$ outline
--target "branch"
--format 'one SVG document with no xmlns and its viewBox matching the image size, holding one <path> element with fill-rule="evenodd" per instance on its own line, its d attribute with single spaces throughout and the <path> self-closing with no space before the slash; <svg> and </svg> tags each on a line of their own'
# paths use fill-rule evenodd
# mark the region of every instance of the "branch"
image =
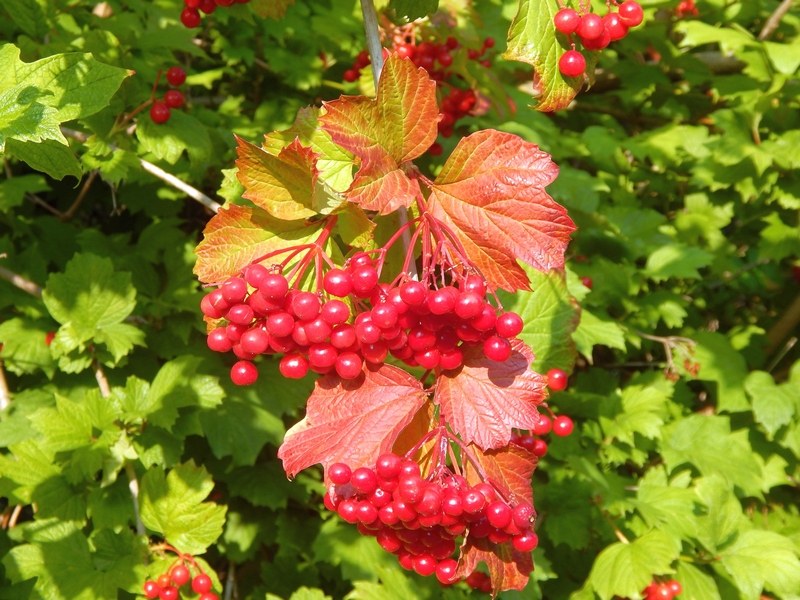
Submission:
<svg viewBox="0 0 800 600">
<path fill-rule="evenodd" d="M 139 161 L 143 169 L 173 187 L 181 191 L 207 208 L 216 213 L 222 206 L 204 193 L 152 163 L 143 159 L 139 158 Z M 88 137 L 85 133 L 78 131 L 62 127 L 61 130 L 64 135 L 82 142 L 86 141 Z M 112 143 L 111 148 L 117 148 Z"/>
<path fill-rule="evenodd" d="M 782 19 L 792 7 L 795 0 L 783 0 L 767 20 L 758 36 L 759 41 L 766 40 L 778 27 Z"/>
<path fill-rule="evenodd" d="M 789 334 L 797 331 L 797 327 L 800 322 L 800 296 L 799 294 L 778 320 L 768 331 L 766 335 L 767 339 L 767 353 L 772 354 Z"/>
<path fill-rule="evenodd" d="M 0 267 L 0 279 L 4 279 L 23 291 L 37 298 L 42 298 L 42 288 L 33 282 L 1 266 Z"/>
<path fill-rule="evenodd" d="M 86 179 L 77 196 L 67 211 L 60 216 L 61 221 L 68 221 L 73 217 L 86 197 L 99 172 L 98 170 L 93 170 Z"/>
<path fill-rule="evenodd" d="M 383 66 L 383 50 L 381 42 L 377 16 L 374 5 L 372 0 L 361 0 L 362 15 L 363 15 L 367 46 L 371 61 L 374 82 L 377 91 L 378 83 Z"/>
</svg>

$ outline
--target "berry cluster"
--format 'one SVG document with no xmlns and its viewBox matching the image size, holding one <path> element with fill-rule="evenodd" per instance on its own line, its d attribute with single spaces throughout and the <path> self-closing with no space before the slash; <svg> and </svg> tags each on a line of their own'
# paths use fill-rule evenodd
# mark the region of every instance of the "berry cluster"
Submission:
<svg viewBox="0 0 800 600">
<path fill-rule="evenodd" d="M 527 433 L 520 432 L 512 435 L 511 442 L 525 448 L 539 458 L 545 456 L 548 450 L 548 443 L 542 438 L 552 432 L 555 436 L 564 437 L 569 436 L 575 427 L 571 418 L 565 415 L 554 416 L 550 411 L 550 416 L 540 413 L 538 423 Z M 561 391 L 567 388 L 568 376 L 563 370 L 554 368 L 549 370 L 546 375 L 548 386 L 552 391 Z"/>
<path fill-rule="evenodd" d="M 474 61 L 486 68 L 491 68 L 491 59 L 486 53 L 495 46 L 495 40 L 490 37 L 484 39 L 481 46 L 477 48 L 464 48 L 458 40 L 451 36 L 442 41 L 431 39 L 417 42 L 415 30 L 404 27 L 393 38 L 393 51 L 402 57 L 410 59 L 415 65 L 428 71 L 431 78 L 439 83 L 441 114 L 439 125 L 439 132 L 442 137 L 452 137 L 457 122 L 472 112 L 477 103 L 477 95 L 474 89 L 468 88 L 464 89 L 461 77 L 451 69 L 458 54 L 465 53 L 467 60 Z M 347 82 L 354 82 L 359 79 L 361 70 L 371 64 L 368 52 L 362 51 L 357 55 L 351 68 L 344 72 L 343 79 Z M 442 153 L 441 145 L 435 143 L 428 152 L 435 156 Z"/>
<path fill-rule="evenodd" d="M 642 593 L 644 597 L 644 600 L 671 600 L 682 593 L 682 585 L 677 581 L 672 579 L 664 582 L 653 581 Z"/>
<path fill-rule="evenodd" d="M 613 0 L 609 5 L 609 12 L 603 16 L 584 10 L 580 13 L 572 8 L 562 7 L 553 18 L 556 31 L 567 36 L 572 48 L 564 53 L 559 61 L 559 71 L 566 77 L 578 77 L 584 74 L 586 67 L 585 57 L 576 49 L 573 35 L 577 36 L 584 49 L 592 51 L 602 50 L 612 42 L 624 38 L 630 28 L 638 26 L 643 20 L 643 10 L 640 4 L 634 0 L 626 0 L 619 5 Z M 617 5 L 617 12 L 610 9 L 612 5 Z"/>
<path fill-rule="evenodd" d="M 530 552 L 538 545 L 538 538 L 532 528 L 535 512 L 532 505 L 525 502 L 508 502 L 495 486 L 485 481 L 472 485 L 462 476 L 442 465 L 423 479 L 418 462 L 390 453 L 379 456 L 374 468 L 362 467 L 352 470 L 346 464 L 338 463 L 329 466 L 327 474 L 331 484 L 325 497 L 325 506 L 349 523 L 356 524 L 363 535 L 373 536 L 384 550 L 396 555 L 401 566 L 424 576 L 434 575 L 444 586 L 458 581 L 456 553 L 460 545 L 456 541 L 463 536 L 473 542 L 484 540 L 494 544 L 510 542 L 517 552 Z"/>
<path fill-rule="evenodd" d="M 379 267 L 367 253 L 359 252 L 349 259 L 344 268 L 331 268 L 325 272 L 318 293 L 294 289 L 283 274 L 260 264 L 250 264 L 240 276 L 230 278 L 203 298 L 200 310 L 211 320 L 223 319 L 206 335 L 209 348 L 217 352 L 232 352 L 240 359 L 231 369 L 231 380 L 238 385 L 250 385 L 257 380 L 258 372 L 253 360 L 258 355 L 283 354 L 279 364 L 280 373 L 287 378 L 302 378 L 310 371 L 322 374 L 334 372 L 343 379 L 355 379 L 361 374 L 365 362 L 377 365 L 382 364 L 390 354 L 410 366 L 419 366 L 427 370 L 452 370 L 463 365 L 464 351 L 479 345 L 487 359 L 499 362 L 507 360 L 513 351 L 510 340 L 522 332 L 523 322 L 517 313 L 499 311 L 486 300 L 486 284 L 479 275 L 465 275 L 450 285 L 434 288 L 424 282 L 406 279 L 397 285 L 379 284 Z"/>
<path fill-rule="evenodd" d="M 186 73 L 180 66 L 173 66 L 168 69 L 166 73 L 166 78 L 169 84 L 173 88 L 166 91 L 162 99 L 154 100 L 150 109 L 150 116 L 152 121 L 157 124 L 162 124 L 167 122 L 171 116 L 171 110 L 183 107 L 185 104 L 185 98 L 182 92 L 175 88 L 181 87 L 186 79 Z"/>
<path fill-rule="evenodd" d="M 180 15 L 180 19 L 183 25 L 188 28 L 196 28 L 200 26 L 202 20 L 201 13 L 206 14 L 211 14 L 219 7 L 228 7 L 234 4 L 245 4 L 251 0 L 184 0 L 184 8 Z"/>
<path fill-rule="evenodd" d="M 143 587 L 144 596 L 148 599 L 171 600 L 178 600 L 181 595 L 180 588 L 190 583 L 192 591 L 198 595 L 197 600 L 219 600 L 219 596 L 212 591 L 212 581 L 210 577 L 201 571 L 196 563 L 190 556 L 182 555 L 178 563 L 172 566 L 167 572 L 160 575 L 154 580 L 147 580 Z M 190 567 L 198 570 L 197 574 L 192 577 Z"/>
</svg>

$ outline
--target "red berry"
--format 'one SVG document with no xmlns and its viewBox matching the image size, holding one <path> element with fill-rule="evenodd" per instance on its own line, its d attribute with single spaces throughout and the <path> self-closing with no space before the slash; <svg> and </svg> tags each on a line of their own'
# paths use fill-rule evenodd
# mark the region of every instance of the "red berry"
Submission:
<svg viewBox="0 0 800 600">
<path fill-rule="evenodd" d="M 251 361 L 245 360 L 240 360 L 233 365 L 230 374 L 231 380 L 235 385 L 242 386 L 246 386 L 254 384 L 258 378 L 258 371 L 256 366 Z"/>
<path fill-rule="evenodd" d="M 145 597 L 150 600 L 152 600 L 158 597 L 160 593 L 161 589 L 157 582 L 152 580 L 147 580 L 144 584 L 143 588 Z"/>
<path fill-rule="evenodd" d="M 435 572 L 436 577 L 439 582 L 444 585 L 449 585 L 455 583 L 457 580 L 457 561 L 451 558 L 447 558 L 442 560 L 437 564 Z"/>
<path fill-rule="evenodd" d="M 498 316 L 495 325 L 495 330 L 498 335 L 505 338 L 512 338 L 517 336 L 522 331 L 524 324 L 522 318 L 516 312 L 505 312 Z"/>
<path fill-rule="evenodd" d="M 219 596 L 216 594 L 212 592 L 207 592 L 202 594 L 196 599 L 199 600 L 219 600 Z"/>
<path fill-rule="evenodd" d="M 380 456 L 376 462 L 376 473 L 381 479 L 390 480 L 396 479 L 400 473 L 401 470 L 402 458 L 392 453 L 385 453 Z"/>
<path fill-rule="evenodd" d="M 169 120 L 171 113 L 170 107 L 163 100 L 155 100 L 150 109 L 150 116 L 152 121 L 157 124 L 161 124 L 165 123 Z"/>
<path fill-rule="evenodd" d="M 171 580 L 168 573 L 162 573 L 157 579 L 157 583 L 159 588 L 163 588 L 171 586 Z"/>
<path fill-rule="evenodd" d="M 601 50 L 605 48 L 610 44 L 611 40 L 611 35 L 608 30 L 604 26 L 603 30 L 601 34 L 598 38 L 582 40 L 585 49 L 594 51 Z"/>
<path fill-rule="evenodd" d="M 499 336 L 495 335 L 486 339 L 483 346 L 484 355 L 490 360 L 498 362 L 504 362 L 511 356 L 511 346 L 508 340 Z"/>
<path fill-rule="evenodd" d="M 562 369 L 553 368 L 548 371 L 546 375 L 547 379 L 547 384 L 550 389 L 554 391 L 561 391 L 567 388 L 568 381 L 568 376 Z"/>
<path fill-rule="evenodd" d="M 540 413 L 537 421 L 534 425 L 531 431 L 536 435 L 540 436 L 547 435 L 552 429 L 552 421 L 547 415 Z"/>
<path fill-rule="evenodd" d="M 511 523 L 513 514 L 511 508 L 504 502 L 500 500 L 497 500 L 490 503 L 485 510 L 486 517 L 489 523 L 494 527 L 498 529 L 503 529 Z"/>
<path fill-rule="evenodd" d="M 291 299 L 291 310 L 297 318 L 303 321 L 310 321 L 316 318 L 319 314 L 321 307 L 320 299 L 316 294 L 309 292 L 299 292 Z"/>
<path fill-rule="evenodd" d="M 359 78 L 359 71 L 355 69 L 349 69 L 344 72 L 343 77 L 344 81 L 351 83 L 357 81 Z"/>
<path fill-rule="evenodd" d="M 180 596 L 179 591 L 176 587 L 172 586 L 168 586 L 161 589 L 158 598 L 161 600 L 177 600 Z"/>
<path fill-rule="evenodd" d="M 214 0 L 202 0 L 199 7 L 200 11 L 205 12 L 203 13 L 209 14 L 213 13 L 216 9 L 216 4 Z"/>
<path fill-rule="evenodd" d="M 199 13 L 197 9 L 187 7 L 183 9 L 180 15 L 180 19 L 183 25 L 188 28 L 196 28 L 200 26 L 201 22 L 201 18 Z"/>
<path fill-rule="evenodd" d="M 627 36 L 628 28 L 616 13 L 608 13 L 602 18 L 604 23 L 605 29 L 610 37 L 610 41 L 617 41 Z"/>
<path fill-rule="evenodd" d="M 599 15 L 593 13 L 589 13 L 582 16 L 577 31 L 578 35 L 585 44 L 585 40 L 595 40 L 601 37 L 604 30 L 604 25 L 602 19 Z"/>
<path fill-rule="evenodd" d="M 378 481 L 377 476 L 372 469 L 365 467 L 360 467 L 351 473 L 350 482 L 357 492 L 364 495 L 369 495 L 373 493 L 378 485 Z"/>
<path fill-rule="evenodd" d="M 342 301 L 333 299 L 335 300 L 329 300 L 322 305 L 320 312 L 320 317 L 331 326 L 339 325 L 344 323 L 350 318 L 350 307 Z"/>
<path fill-rule="evenodd" d="M 323 280 L 323 289 L 329 294 L 333 296 L 342 297 L 348 296 L 351 292 L 353 287 L 351 275 L 346 271 L 342 269 L 334 268 L 325 273 Z"/>
<path fill-rule="evenodd" d="M 190 571 L 186 566 L 182 564 L 178 564 L 171 569 L 170 573 L 170 577 L 172 581 L 177 587 L 181 587 L 190 581 L 191 577 Z"/>
<path fill-rule="evenodd" d="M 538 537 L 533 531 L 527 531 L 513 537 L 512 542 L 514 549 L 520 552 L 530 552 L 536 548 L 538 544 Z"/>
<path fill-rule="evenodd" d="M 285 297 L 289 289 L 289 284 L 285 277 L 280 274 L 273 273 L 263 276 L 259 289 L 266 297 L 275 300 L 283 300 Z"/>
<path fill-rule="evenodd" d="M 206 593 L 211 591 L 212 585 L 211 578 L 207 575 L 202 573 L 195 576 L 192 581 L 192 589 L 195 593 L 200 594 Z"/>
<path fill-rule="evenodd" d="M 546 442 L 540 439 L 535 439 L 531 450 L 534 455 L 540 458 L 546 455 L 548 450 L 548 446 Z"/>
<path fill-rule="evenodd" d="M 618 11 L 619 17 L 627 27 L 637 27 L 643 20 L 643 10 L 640 4 L 633 0 L 627 0 L 619 6 Z"/>
<path fill-rule="evenodd" d="M 349 380 L 357 378 L 361 374 L 363 367 L 363 358 L 354 352 L 343 352 L 336 358 L 335 369 L 340 378 Z"/>
<path fill-rule="evenodd" d="M 378 274 L 374 267 L 370 266 L 356 267 L 351 271 L 351 275 L 354 295 L 363 298 L 369 297 L 378 283 Z"/>
<path fill-rule="evenodd" d="M 430 576 L 436 571 L 437 561 L 429 554 L 422 554 L 413 557 L 412 562 L 412 569 L 418 574 L 422 576 Z"/>
<path fill-rule="evenodd" d="M 185 99 L 183 94 L 177 90 L 168 90 L 164 96 L 164 100 L 167 105 L 171 108 L 178 108 L 182 107 L 185 103 Z"/>
<path fill-rule="evenodd" d="M 419 306 L 426 302 L 428 290 L 423 283 L 415 281 L 410 281 L 403 284 L 400 288 L 400 296 L 404 303 L 410 306 Z"/>
<path fill-rule="evenodd" d="M 581 17 L 574 9 L 568 8 L 563 8 L 558 11 L 554 17 L 554 24 L 556 29 L 561 33 L 567 35 L 574 33 L 578 28 L 581 22 Z"/>
<path fill-rule="evenodd" d="M 668 587 L 674 596 L 680 595 L 683 591 L 682 586 L 678 581 L 673 579 L 667 582 Z"/>
<path fill-rule="evenodd" d="M 185 82 L 186 78 L 186 73 L 181 67 L 177 66 L 173 66 L 168 69 L 166 73 L 166 78 L 169 84 L 175 87 L 181 86 Z"/>
<path fill-rule="evenodd" d="M 56 333 L 52 331 L 50 331 L 46 333 L 45 338 L 45 344 L 46 346 L 50 346 L 55 337 Z"/>
<path fill-rule="evenodd" d="M 587 276 L 584 276 L 580 278 L 581 283 L 586 287 L 591 290 L 593 287 L 593 282 L 592 278 Z"/>
<path fill-rule="evenodd" d="M 568 436 L 571 434 L 574 428 L 574 424 L 570 417 L 563 415 L 559 415 L 561 416 L 556 417 L 553 423 L 553 432 L 555 435 L 563 437 Z"/>
<path fill-rule="evenodd" d="M 333 463 L 328 467 L 327 474 L 332 483 L 342 485 L 349 483 L 352 473 L 350 467 L 344 463 Z"/>
<path fill-rule="evenodd" d="M 309 368 L 309 364 L 305 357 L 297 353 L 287 354 L 280 360 L 279 366 L 279 370 L 282 376 L 288 379 L 302 379 L 308 372 Z"/>
<path fill-rule="evenodd" d="M 258 326 L 245 332 L 240 339 L 239 343 L 243 351 L 253 355 L 257 355 L 265 353 L 269 347 L 269 334 L 265 328 Z"/>
<path fill-rule="evenodd" d="M 559 60 L 559 71 L 566 77 L 576 77 L 580 76 L 585 72 L 586 66 L 586 61 L 582 54 L 576 50 L 567 50 Z"/>
</svg>

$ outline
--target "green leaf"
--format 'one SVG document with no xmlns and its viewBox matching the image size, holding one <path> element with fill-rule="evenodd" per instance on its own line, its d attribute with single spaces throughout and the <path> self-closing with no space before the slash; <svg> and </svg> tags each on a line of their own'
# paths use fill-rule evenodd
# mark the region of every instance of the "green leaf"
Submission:
<svg viewBox="0 0 800 600">
<path fill-rule="evenodd" d="M 720 592 L 714 580 L 711 576 L 689 563 L 680 560 L 674 578 L 681 583 L 682 588 L 682 592 L 680 596 L 681 600 L 721 600 Z"/>
<path fill-rule="evenodd" d="M 580 316 L 579 307 L 567 290 L 564 272 L 556 270 L 545 273 L 526 266 L 525 270 L 531 282 L 532 292 L 521 291 L 513 295 L 500 291 L 499 295 L 506 310 L 517 312 L 522 317 L 524 324 L 523 331 L 518 337 L 534 350 L 535 358 L 532 367 L 536 372 L 545 373 L 552 368 L 558 368 L 570 372 L 575 359 L 575 344 L 572 339 L 572 334 L 576 329 Z"/>
<path fill-rule="evenodd" d="M 720 552 L 722 564 L 729 573 L 747 600 L 757 600 L 765 587 L 781 596 L 785 594 L 796 594 L 800 587 L 800 561 L 797 548 L 790 539 L 774 532 L 754 529 L 741 533 L 732 544 Z"/>
<path fill-rule="evenodd" d="M 648 257 L 645 269 L 645 274 L 655 281 L 663 281 L 670 278 L 700 279 L 699 269 L 707 266 L 712 262 L 713 255 L 700 248 L 674 243 L 663 246 L 656 250 Z"/>
<path fill-rule="evenodd" d="M 682 538 L 695 537 L 698 530 L 698 522 L 695 514 L 699 501 L 694 491 L 667 481 L 664 469 L 656 468 L 649 470 L 639 482 L 636 499 L 634 503 L 635 508 L 650 527 L 659 527 L 663 530 L 671 532 Z"/>
<path fill-rule="evenodd" d="M 756 421 L 762 424 L 772 438 L 781 427 L 790 423 L 798 408 L 798 398 L 800 398 L 800 382 L 791 382 L 780 385 L 776 385 L 772 376 L 768 373 L 761 371 L 754 371 L 748 374 L 744 384 L 746 391 L 752 402 L 753 410 Z"/>
<path fill-rule="evenodd" d="M 0 343 L 2 347 L 0 351 L 0 357 L 4 362 L 4 367 L 16 374 L 34 373 L 42 369 L 51 378 L 54 372 L 55 365 L 46 340 L 50 330 L 47 324 L 40 322 L 33 322 L 26 319 L 12 318 L 0 324 Z"/>
<path fill-rule="evenodd" d="M 629 445 L 634 446 L 634 435 L 638 434 L 648 439 L 657 439 L 661 437 L 661 428 L 664 423 L 666 405 L 670 398 L 672 390 L 664 386 L 646 385 L 631 385 L 622 390 L 620 410 L 610 419 L 603 414 L 600 418 L 600 424 L 606 438 L 616 439 Z"/>
<path fill-rule="evenodd" d="M 195 554 L 201 554 L 221 535 L 225 517 L 226 507 L 203 501 L 215 486 L 204 467 L 197 467 L 191 461 L 177 466 L 166 475 L 160 467 L 152 468 L 140 480 L 141 520 L 147 528 L 161 535 L 179 550 Z"/>
<path fill-rule="evenodd" d="M 6 140 L 12 138 L 22 142 L 40 142 L 46 140 L 53 140 L 67 146 L 67 142 L 60 130 L 60 122 L 57 116 L 58 110 L 38 102 L 48 94 L 28 84 L 19 84 L 0 92 L 0 153 L 4 150 Z"/>
<path fill-rule="evenodd" d="M 617 596 L 637 597 L 640 591 L 651 582 L 654 574 L 665 574 L 673 572 L 671 564 L 679 556 L 680 544 L 676 544 L 673 538 L 660 530 L 654 529 L 629 544 L 618 542 L 608 547 L 597 556 L 587 581 L 604 600 Z"/>
<path fill-rule="evenodd" d="M 26 163 L 35 170 L 43 172 L 55 179 L 60 180 L 67 176 L 80 178 L 82 171 L 80 164 L 70 148 L 54 140 L 46 140 L 40 143 L 19 141 L 15 139 L 9 139 L 6 145 L 6 153 Z"/>
<path fill-rule="evenodd" d="M 694 339 L 697 343 L 694 350 L 693 360 L 699 364 L 697 379 L 704 381 L 712 381 L 716 383 L 716 392 L 714 396 L 719 411 L 732 412 L 742 412 L 750 410 L 750 404 L 747 399 L 744 387 L 746 375 L 748 368 L 744 357 L 733 349 L 728 339 L 723 334 L 707 332 L 700 332 L 694 335 Z"/>
<path fill-rule="evenodd" d="M 136 136 L 141 145 L 142 151 L 150 153 L 158 159 L 174 165 L 185 151 L 193 164 L 203 164 L 211 158 L 212 147 L 207 128 L 200 123 L 196 118 L 179 111 L 172 111 L 169 121 L 163 124 L 156 124 L 150 119 L 139 119 L 136 130 Z"/>
<path fill-rule="evenodd" d="M 508 47 L 503 58 L 524 62 L 532 65 L 534 70 L 536 110 L 551 111 L 565 108 L 576 95 L 584 83 L 582 78 L 564 78 L 558 70 L 558 62 L 569 46 L 564 39 L 559 38 L 553 24 L 553 18 L 559 7 L 557 3 L 541 0 L 520 0 L 517 12 L 508 31 Z"/>
<path fill-rule="evenodd" d="M 685 464 L 690 464 L 702 474 L 707 475 L 717 474 L 727 479 L 730 485 L 738 486 L 748 495 L 759 495 L 763 484 L 761 468 L 756 460 L 748 439 L 748 432 L 744 430 L 731 431 L 730 421 L 729 417 L 694 414 L 667 426 L 663 432 L 662 456 L 670 472 Z"/>
<path fill-rule="evenodd" d="M 42 176 L 38 175 L 24 175 L 16 177 L 8 178 L 0 184 L 0 212 L 5 212 L 10 210 L 23 203 L 27 193 L 33 194 L 45 191 L 49 189 L 49 187 Z"/>
<path fill-rule="evenodd" d="M 742 512 L 742 508 L 729 483 L 723 476 L 713 475 L 697 480 L 695 488 L 698 497 L 705 506 L 705 513 L 698 517 L 699 526 L 698 533 L 698 539 L 707 549 L 713 552 L 729 543 L 739 529 L 743 527 L 746 521 Z"/>
<path fill-rule="evenodd" d="M 591 364 L 592 350 L 595 345 L 601 345 L 606 346 L 624 351 L 626 347 L 624 331 L 620 325 L 609 317 L 604 315 L 599 316 L 583 307 L 580 314 L 580 322 L 573 336 L 578 352 L 584 356 Z"/>
</svg>

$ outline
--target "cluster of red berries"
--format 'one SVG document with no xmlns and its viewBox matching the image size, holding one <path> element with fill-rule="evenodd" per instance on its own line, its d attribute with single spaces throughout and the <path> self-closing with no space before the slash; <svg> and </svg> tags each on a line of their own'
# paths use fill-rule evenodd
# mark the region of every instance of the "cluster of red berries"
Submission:
<svg viewBox="0 0 800 600">
<path fill-rule="evenodd" d="M 540 413 L 538 421 L 532 429 L 526 433 L 520 432 L 512 434 L 511 442 L 525 448 L 539 458 L 545 456 L 548 450 L 548 444 L 542 437 L 551 433 L 560 437 L 565 437 L 570 435 L 574 429 L 574 424 L 571 418 L 565 415 L 551 416 Z M 561 391 L 567 388 L 568 376 L 563 370 L 554 368 L 549 370 L 546 376 L 549 388 L 554 391 Z"/>
<path fill-rule="evenodd" d="M 249 385 L 257 381 L 258 371 L 252 359 L 261 354 L 283 354 L 279 364 L 280 373 L 287 378 L 302 378 L 310 371 L 322 374 L 334 372 L 343 379 L 355 379 L 361 374 L 365 362 L 378 365 L 384 363 L 389 354 L 411 366 L 419 366 L 427 370 L 453 370 L 463 365 L 465 350 L 479 345 L 487 359 L 503 362 L 513 353 L 510 341 L 522 331 L 523 321 L 517 313 L 499 311 L 486 300 L 486 284 L 480 276 L 466 275 L 458 284 L 432 289 L 420 281 L 408 280 L 394 286 L 379 284 L 376 266 L 368 254 L 359 252 L 347 261 L 345 268 L 331 268 L 324 275 L 319 293 L 293 289 L 284 275 L 259 264 L 249 265 L 240 276 L 230 278 L 203 298 L 200 309 L 207 318 L 227 320 L 208 333 L 207 344 L 215 352 L 232 352 L 240 359 L 231 369 L 231 380 L 238 385 Z"/>
<path fill-rule="evenodd" d="M 617 5 L 614 0 L 609 6 L 609 11 L 604 17 L 589 11 L 580 13 L 574 9 L 565 7 L 560 9 L 554 17 L 554 24 L 557 31 L 567 36 L 571 44 L 571 49 L 564 53 L 559 61 L 559 71 L 566 77 L 578 77 L 584 74 L 586 67 L 586 60 L 582 53 L 574 48 L 573 33 L 586 50 L 595 51 L 605 48 L 612 42 L 624 38 L 630 28 L 638 26 L 643 20 L 643 10 L 640 4 L 634 0 L 626 0 L 617 6 L 617 12 L 611 11 L 611 5 Z"/>
<path fill-rule="evenodd" d="M 356 524 L 362 534 L 374 537 L 384 550 L 396 555 L 401 566 L 424 576 L 434 575 L 444 586 L 458 582 L 457 570 L 458 562 L 453 556 L 459 547 L 455 540 L 466 535 L 472 542 L 483 540 L 496 544 L 510 542 L 517 552 L 530 552 L 538 545 L 538 538 L 532 528 L 535 512 L 531 504 L 506 502 L 495 487 L 487 481 L 472 485 L 445 466 L 437 469 L 426 479 L 421 476 L 419 463 L 389 452 L 379 457 L 374 468 L 362 467 L 352 470 L 346 464 L 338 463 L 329 466 L 327 474 L 331 484 L 325 497 L 325 506 L 349 523 Z"/>
<path fill-rule="evenodd" d="M 197 600 L 219 600 L 219 596 L 212 592 L 212 579 L 200 570 L 193 578 L 189 566 L 182 561 L 170 568 L 168 572 L 162 574 L 155 579 L 146 581 L 143 587 L 144 595 L 147 599 L 176 600 L 180 598 L 180 588 L 190 583 L 192 591 L 198 595 Z M 195 562 L 191 561 L 193 567 L 197 568 Z"/>
<path fill-rule="evenodd" d="M 152 121 L 157 124 L 162 124 L 167 122 L 171 116 L 171 110 L 183 107 L 185 104 L 185 98 L 182 92 L 175 88 L 181 87 L 186 79 L 186 73 L 180 66 L 174 66 L 167 69 L 166 76 L 167 81 L 172 88 L 165 92 L 163 98 L 154 100 L 150 109 L 150 116 Z"/>
<path fill-rule="evenodd" d="M 219 7 L 228 7 L 234 4 L 245 4 L 251 0 L 184 0 L 184 8 L 180 15 L 180 19 L 183 25 L 188 28 L 196 28 L 200 26 L 202 20 L 201 13 L 206 14 L 211 14 Z"/>
<path fill-rule="evenodd" d="M 694 0 L 681 0 L 678 4 L 675 9 L 675 14 L 678 19 L 683 18 L 688 16 L 695 17 L 699 15 L 699 11 L 696 6 Z"/>
<path fill-rule="evenodd" d="M 466 51 L 467 59 L 478 62 L 485 68 L 491 67 L 491 60 L 486 53 L 495 46 L 495 40 L 491 37 L 484 38 L 481 47 L 464 49 L 456 38 L 450 36 L 440 43 L 434 40 L 417 42 L 412 34 L 407 34 L 395 40 L 393 49 L 399 56 L 410 59 L 415 65 L 426 70 L 434 81 L 439 82 L 441 113 L 438 129 L 441 137 L 452 137 L 457 122 L 469 114 L 477 105 L 477 93 L 471 88 L 464 89 L 452 82 L 462 79 L 450 69 L 454 62 L 454 55 L 458 52 Z M 351 68 L 344 72 L 343 79 L 347 82 L 354 82 L 358 80 L 361 71 L 371 63 L 368 53 L 363 51 L 357 55 Z M 442 146 L 436 142 L 429 151 L 434 156 L 442 153 Z"/>
<path fill-rule="evenodd" d="M 654 581 L 642 592 L 645 600 L 671 600 L 682 593 L 682 585 L 677 581 L 673 579 L 665 582 L 658 582 Z"/>
</svg>

